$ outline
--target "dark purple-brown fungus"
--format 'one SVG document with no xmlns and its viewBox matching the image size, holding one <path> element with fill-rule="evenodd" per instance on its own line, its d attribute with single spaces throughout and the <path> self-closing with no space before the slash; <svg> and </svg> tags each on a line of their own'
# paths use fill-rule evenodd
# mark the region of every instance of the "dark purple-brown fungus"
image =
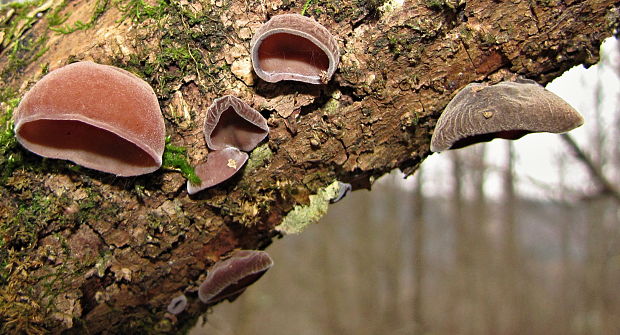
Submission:
<svg viewBox="0 0 620 335">
<path fill-rule="evenodd" d="M 273 261 L 269 255 L 264 251 L 250 250 L 240 250 L 233 253 L 230 258 L 217 262 L 208 273 L 207 277 L 204 282 L 200 285 L 198 292 L 200 300 L 207 304 L 212 304 L 225 299 L 233 299 L 240 295 L 247 287 L 256 281 L 269 269 L 273 266 Z"/>
</svg>

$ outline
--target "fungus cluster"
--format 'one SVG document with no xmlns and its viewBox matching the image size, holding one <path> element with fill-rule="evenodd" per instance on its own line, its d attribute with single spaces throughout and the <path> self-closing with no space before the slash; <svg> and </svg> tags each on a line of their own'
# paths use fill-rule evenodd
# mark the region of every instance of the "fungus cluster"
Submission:
<svg viewBox="0 0 620 335">
<path fill-rule="evenodd" d="M 208 273 L 207 277 L 199 287 L 198 291 L 199 299 L 204 303 L 209 305 L 226 299 L 233 300 L 245 291 L 247 287 L 255 282 L 268 270 L 273 266 L 273 261 L 269 255 L 264 251 L 250 250 L 240 250 L 233 253 L 230 258 L 217 262 Z"/>
<path fill-rule="evenodd" d="M 438 120 L 431 141 L 431 151 L 436 152 L 451 149 L 457 149 L 476 143 L 490 141 L 497 138 L 516 140 L 529 133 L 540 132 L 563 133 L 582 125 L 584 121 L 581 115 L 565 101 L 535 82 L 527 79 L 519 79 L 515 81 L 506 81 L 490 86 L 484 84 L 474 83 L 468 85 L 464 88 L 451 100 Z"/>
<path fill-rule="evenodd" d="M 251 151 L 268 135 L 269 129 L 266 119 L 257 111 L 238 98 L 228 95 L 215 100 L 207 111 L 204 127 L 205 140 L 209 149 L 214 150 L 208 154 L 207 161 L 195 166 L 196 173 L 201 180 L 199 186 L 187 182 L 187 190 L 189 194 L 193 194 L 222 182 L 233 176 L 247 161 L 248 155 L 245 151 Z"/>
<path fill-rule="evenodd" d="M 38 82 L 24 95 L 15 118 L 15 134 L 19 143 L 27 149 L 43 157 L 69 160 L 86 167 L 120 176 L 133 176 L 153 172 L 161 166 L 165 142 L 165 127 L 162 114 L 154 91 L 146 82 L 127 71 L 115 67 L 88 62 L 78 62 L 63 67 L 49 73 Z"/>
</svg>

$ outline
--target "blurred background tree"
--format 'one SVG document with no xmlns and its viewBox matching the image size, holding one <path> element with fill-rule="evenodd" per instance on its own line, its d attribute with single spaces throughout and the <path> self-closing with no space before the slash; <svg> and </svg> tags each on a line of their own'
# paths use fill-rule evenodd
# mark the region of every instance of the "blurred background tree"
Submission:
<svg viewBox="0 0 620 335">
<path fill-rule="evenodd" d="M 620 66 L 619 43 L 611 38 L 604 44 L 600 63 L 590 69 L 574 68 L 548 87 L 574 105 L 586 118 L 586 125 L 562 139 L 558 135 L 534 134 L 514 143 L 496 141 L 430 157 L 414 177 L 404 181 L 396 172 L 381 179 L 373 188 L 373 192 L 358 191 L 332 207 L 320 224 L 311 227 L 298 236 L 290 236 L 268 248 L 277 265 L 233 304 L 220 304 L 209 311 L 207 324 L 197 326 L 191 334 L 468 334 L 620 334 L 620 201 L 615 187 L 620 181 L 620 111 L 618 107 Z"/>
</svg>

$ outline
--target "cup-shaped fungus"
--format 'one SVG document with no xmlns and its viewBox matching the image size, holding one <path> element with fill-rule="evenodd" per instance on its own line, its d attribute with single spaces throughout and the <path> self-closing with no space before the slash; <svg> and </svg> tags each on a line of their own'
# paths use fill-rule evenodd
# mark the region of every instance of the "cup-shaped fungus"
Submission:
<svg viewBox="0 0 620 335">
<path fill-rule="evenodd" d="M 206 279 L 200 286 L 198 292 L 200 300 L 207 304 L 212 304 L 225 299 L 232 300 L 238 296 L 250 285 L 259 279 L 266 271 L 272 267 L 273 261 L 269 255 L 264 251 L 250 250 L 241 250 L 233 253 L 230 258 L 217 262 L 209 272 Z"/>
<path fill-rule="evenodd" d="M 248 158 L 248 154 L 233 147 L 229 147 L 222 150 L 213 151 L 208 154 L 206 162 L 200 164 L 195 167 L 195 172 L 202 182 L 198 185 L 194 185 L 187 181 L 187 190 L 189 194 L 194 194 L 200 191 L 218 184 L 232 177 L 246 162 Z"/>
<path fill-rule="evenodd" d="M 250 151 L 256 147 L 268 134 L 269 130 L 266 119 L 257 111 L 238 98 L 230 95 L 215 99 L 212 104 L 208 109 L 204 127 L 204 132 L 207 145 L 211 150 L 221 150 L 228 147 L 234 147 L 244 151 Z"/>
<path fill-rule="evenodd" d="M 188 302 L 187 297 L 183 294 L 182 294 L 178 296 L 174 298 L 173 298 L 169 305 L 168 304 L 167 311 L 170 313 L 176 315 L 180 314 L 187 306 Z"/>
<path fill-rule="evenodd" d="M 251 40 L 251 50 L 252 62 L 254 70 L 259 77 L 268 82 L 277 82 L 283 80 L 292 80 L 315 84 L 324 84 L 328 82 L 338 67 L 339 59 L 339 50 L 335 39 L 327 29 L 313 19 L 297 14 L 285 14 L 274 16 L 267 22 L 261 26 Z"/>
<path fill-rule="evenodd" d="M 115 67 L 88 62 L 78 62 L 63 67 L 49 73 L 38 82 L 24 95 L 15 118 L 15 132 L 17 140 L 27 149 L 41 156 L 69 160 L 89 168 L 121 176 L 132 176 L 153 172 L 161 166 L 165 142 L 165 125 L 156 96 L 152 88 L 145 82 L 131 73 Z"/>
<path fill-rule="evenodd" d="M 431 139 L 431 151 L 436 152 L 451 149 L 457 149 L 473 144 L 499 138 L 515 140 L 529 133 L 540 132 L 563 133 L 580 126 L 584 122 L 582 116 L 564 100 L 533 81 L 520 79 L 516 81 L 506 81 L 490 86 L 484 84 L 472 83 L 463 88 L 448 104 L 438 121 Z"/>
</svg>

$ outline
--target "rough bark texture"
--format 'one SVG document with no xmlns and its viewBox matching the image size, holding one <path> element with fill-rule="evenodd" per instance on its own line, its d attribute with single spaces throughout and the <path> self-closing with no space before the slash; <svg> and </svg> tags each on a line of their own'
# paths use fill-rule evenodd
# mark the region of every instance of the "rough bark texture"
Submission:
<svg viewBox="0 0 620 335">
<path fill-rule="evenodd" d="M 429 153 L 430 136 L 438 116 L 453 94 L 472 81 L 497 81 L 519 74 L 544 84 L 574 65 L 596 63 L 600 42 L 613 33 L 618 22 L 620 2 L 605 0 L 489 1 L 412 1 L 383 3 L 377 0 L 312 1 L 305 11 L 334 33 L 341 49 L 341 63 L 335 78 L 325 86 L 289 83 L 268 84 L 252 74 L 248 49 L 253 32 L 273 14 L 301 12 L 304 4 L 286 0 L 170 2 L 146 3 L 139 0 L 96 0 L 68 1 L 53 0 L 2 9 L 2 50 L 0 55 L 2 116 L 0 139 L 1 196 L 0 211 L 0 319 L 2 333 L 99 333 L 174 332 L 189 328 L 206 307 L 197 300 L 196 289 L 211 264 L 235 248 L 258 249 L 268 246 L 281 230 L 294 230 L 319 218 L 332 191 L 325 188 L 337 179 L 354 184 L 354 188 L 369 188 L 375 178 L 397 167 L 411 175 Z M 12 136 L 10 116 L 20 96 L 45 73 L 76 60 L 91 60 L 124 68 L 146 79 L 157 92 L 172 144 L 186 148 L 191 164 L 201 162 L 207 153 L 202 130 L 204 112 L 214 98 L 230 93 L 242 98 L 268 118 L 271 129 L 267 142 L 254 151 L 242 174 L 220 186 L 188 197 L 183 174 L 169 167 L 139 178 L 117 178 L 60 161 L 43 159 L 20 148 Z M 169 301 L 183 292 L 190 298 L 187 310 L 175 317 L 165 312 Z M 275 228 L 286 220 L 288 227 Z"/>
</svg>

